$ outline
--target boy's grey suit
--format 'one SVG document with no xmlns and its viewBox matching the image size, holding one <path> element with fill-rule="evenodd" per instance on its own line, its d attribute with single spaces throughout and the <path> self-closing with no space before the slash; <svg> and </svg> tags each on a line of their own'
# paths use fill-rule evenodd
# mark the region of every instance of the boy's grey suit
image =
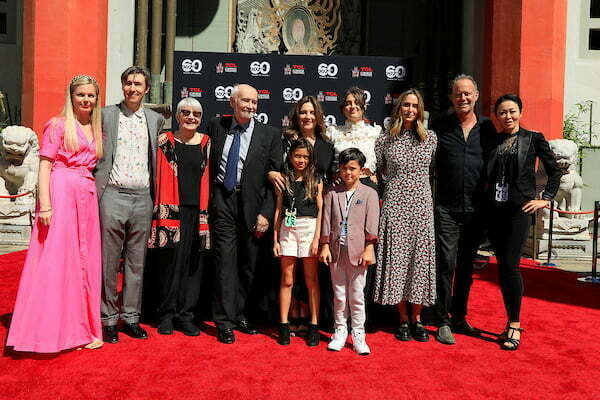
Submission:
<svg viewBox="0 0 600 400">
<path fill-rule="evenodd" d="M 104 326 L 116 325 L 119 318 L 128 323 L 138 323 L 140 314 L 144 263 L 151 220 L 153 203 L 152 199 L 156 161 L 157 137 L 164 125 L 164 119 L 160 114 L 148 109 L 144 109 L 148 129 L 149 143 L 148 151 L 150 179 L 148 189 L 135 189 L 119 188 L 108 184 L 113 165 L 117 144 L 120 110 L 120 105 L 111 105 L 102 109 L 103 145 L 103 157 L 98 163 L 94 172 L 99 200 L 102 242 L 103 282 L 101 312 L 102 322 Z M 124 268 L 122 305 L 119 310 L 117 287 L 121 255 L 124 259 Z"/>
</svg>

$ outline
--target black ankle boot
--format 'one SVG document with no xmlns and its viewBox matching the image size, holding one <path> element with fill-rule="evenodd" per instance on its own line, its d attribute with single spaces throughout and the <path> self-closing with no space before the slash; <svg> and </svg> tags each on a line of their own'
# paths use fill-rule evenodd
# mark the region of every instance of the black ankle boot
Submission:
<svg viewBox="0 0 600 400">
<path fill-rule="evenodd" d="M 310 346 L 318 346 L 320 339 L 320 335 L 319 331 L 318 326 L 317 324 L 309 324 L 309 330 L 307 340 L 307 345 Z"/>
<path fill-rule="evenodd" d="M 281 345 L 289 345 L 290 343 L 290 327 L 289 323 L 280 323 L 279 328 L 279 336 L 277 342 Z"/>
</svg>

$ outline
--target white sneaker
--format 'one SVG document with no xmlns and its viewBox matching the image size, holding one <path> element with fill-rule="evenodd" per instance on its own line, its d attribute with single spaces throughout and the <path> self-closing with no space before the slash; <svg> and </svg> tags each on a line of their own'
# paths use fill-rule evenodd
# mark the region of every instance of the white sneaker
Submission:
<svg viewBox="0 0 600 400">
<path fill-rule="evenodd" d="M 369 347 L 366 342 L 366 337 L 365 333 L 363 329 L 359 330 L 353 330 L 352 333 L 353 347 L 355 352 L 359 355 L 369 355 L 371 352 Z"/>
<path fill-rule="evenodd" d="M 337 327 L 334 332 L 328 345 L 327 348 L 332 351 L 340 351 L 345 345 L 348 334 L 347 327 Z"/>
</svg>

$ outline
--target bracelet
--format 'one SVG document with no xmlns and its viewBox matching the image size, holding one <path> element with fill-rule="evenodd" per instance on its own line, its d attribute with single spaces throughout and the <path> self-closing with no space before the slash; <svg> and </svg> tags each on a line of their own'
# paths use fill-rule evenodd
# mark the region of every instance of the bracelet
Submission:
<svg viewBox="0 0 600 400">
<path fill-rule="evenodd" d="M 44 212 L 48 212 L 52 211 L 52 208 L 50 208 L 46 210 L 39 210 L 40 213 Z"/>
</svg>

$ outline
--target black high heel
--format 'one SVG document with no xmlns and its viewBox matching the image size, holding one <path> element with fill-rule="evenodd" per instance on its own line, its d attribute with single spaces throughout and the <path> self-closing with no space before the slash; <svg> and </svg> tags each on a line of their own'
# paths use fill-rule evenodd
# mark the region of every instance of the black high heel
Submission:
<svg viewBox="0 0 600 400">
<path fill-rule="evenodd" d="M 279 335 L 277 340 L 278 344 L 283 345 L 289 345 L 290 343 L 290 324 L 288 323 L 280 323 L 279 330 Z"/>
<path fill-rule="evenodd" d="M 516 351 L 520 345 L 522 332 L 523 332 L 523 328 L 512 327 L 508 325 L 506 329 L 506 336 L 503 340 L 501 347 L 503 350 L 512 351 Z M 519 339 L 513 338 L 514 332 L 519 331 L 520 333 Z"/>
<path fill-rule="evenodd" d="M 320 335 L 317 324 L 309 324 L 308 327 L 309 328 L 307 338 L 307 345 L 312 347 L 317 346 L 318 346 L 320 339 Z"/>
</svg>

